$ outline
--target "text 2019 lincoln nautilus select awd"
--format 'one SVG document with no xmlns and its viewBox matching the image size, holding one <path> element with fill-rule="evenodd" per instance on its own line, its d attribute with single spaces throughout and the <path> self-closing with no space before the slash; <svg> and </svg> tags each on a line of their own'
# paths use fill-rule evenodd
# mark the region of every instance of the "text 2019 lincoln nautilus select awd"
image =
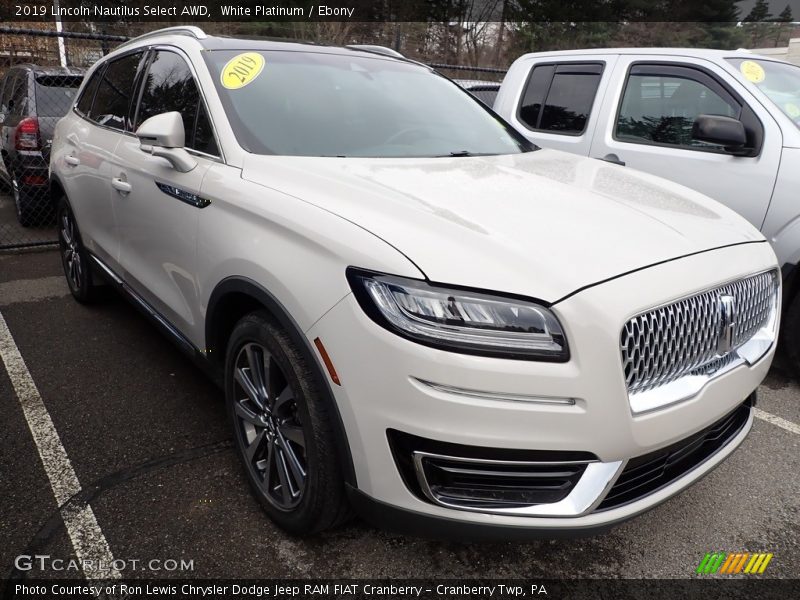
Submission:
<svg viewBox="0 0 800 600">
<path fill-rule="evenodd" d="M 608 163 L 536 148 L 469 93 L 421 64 L 369 50 L 209 37 L 197 28 L 178 27 L 151 33 L 122 45 L 91 68 L 69 114 L 57 124 L 52 148 L 51 185 L 59 210 L 60 243 L 67 281 L 77 301 L 93 301 L 100 281 L 120 288 L 223 386 L 238 453 L 255 494 L 273 521 L 291 532 L 308 533 L 330 528 L 355 511 L 392 527 L 436 535 L 517 537 L 596 531 L 645 511 L 690 485 L 723 461 L 748 435 L 756 389 L 773 359 L 781 290 L 775 255 L 760 233 L 734 212 L 684 187 Z"/>
</svg>

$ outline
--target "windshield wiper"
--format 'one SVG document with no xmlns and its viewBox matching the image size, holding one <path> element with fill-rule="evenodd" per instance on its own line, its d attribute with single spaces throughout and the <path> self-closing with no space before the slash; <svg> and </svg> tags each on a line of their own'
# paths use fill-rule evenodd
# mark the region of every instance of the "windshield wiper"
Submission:
<svg viewBox="0 0 800 600">
<path fill-rule="evenodd" d="M 467 150 L 461 150 L 459 151 L 453 151 L 448 154 L 440 155 L 435 156 L 438 157 L 464 157 L 483 156 L 487 156 L 496 155 L 493 153 L 474 153 Z"/>
</svg>

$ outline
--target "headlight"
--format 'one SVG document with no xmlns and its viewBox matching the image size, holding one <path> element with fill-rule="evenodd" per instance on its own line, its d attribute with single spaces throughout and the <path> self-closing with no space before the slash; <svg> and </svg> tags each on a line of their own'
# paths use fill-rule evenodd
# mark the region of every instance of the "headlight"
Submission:
<svg viewBox="0 0 800 600">
<path fill-rule="evenodd" d="M 560 324 L 552 312 L 542 305 L 527 300 L 491 295 L 473 291 L 436 286 L 423 281 L 375 273 L 349 268 L 347 277 L 360 305 L 373 320 L 390 331 L 422 344 L 456 352 L 519 359 L 565 362 L 570 359 L 566 339 Z"/>
</svg>

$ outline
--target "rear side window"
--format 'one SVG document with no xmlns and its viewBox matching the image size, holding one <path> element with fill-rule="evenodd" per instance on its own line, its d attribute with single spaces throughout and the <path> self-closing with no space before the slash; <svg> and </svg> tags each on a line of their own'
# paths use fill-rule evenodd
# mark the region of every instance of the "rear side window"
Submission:
<svg viewBox="0 0 800 600">
<path fill-rule="evenodd" d="M 139 52 L 111 61 L 102 74 L 89 116 L 94 121 L 101 125 L 124 131 L 132 131 L 129 114 L 136 76 L 143 53 Z"/>
<path fill-rule="evenodd" d="M 181 114 L 185 131 L 186 147 L 214 155 L 218 154 L 213 135 L 196 82 L 186 61 L 176 53 L 167 51 L 158 51 L 151 62 L 144 79 L 144 85 L 136 119 L 136 127 L 149 118 L 162 113 L 175 111 Z"/>
<path fill-rule="evenodd" d="M 498 95 L 499 87 L 489 86 L 484 87 L 478 87 L 469 90 L 471 94 L 480 100 L 489 107 L 492 107 L 497 95 Z"/>
<path fill-rule="evenodd" d="M 9 101 L 14 83 L 14 74 L 7 74 L 0 83 L 0 112 L 5 112 Z"/>
<path fill-rule="evenodd" d="M 13 82 L 11 93 L 8 105 L 9 114 L 14 115 L 26 115 L 28 108 L 28 81 L 27 74 L 24 73 L 17 76 Z"/>
<path fill-rule="evenodd" d="M 94 72 L 86 86 L 85 86 L 77 103 L 76 108 L 83 115 L 88 116 L 90 112 L 93 100 L 105 66 L 103 64 Z"/>
<path fill-rule="evenodd" d="M 67 113 L 83 78 L 79 76 L 36 74 L 35 79 L 36 111 L 39 116 L 62 116 Z"/>
<path fill-rule="evenodd" d="M 567 63 L 563 64 L 536 65 L 532 71 L 525 88 L 518 112 L 518 118 L 528 129 L 571 135 L 580 135 L 585 131 L 603 71 L 603 63 Z"/>
</svg>

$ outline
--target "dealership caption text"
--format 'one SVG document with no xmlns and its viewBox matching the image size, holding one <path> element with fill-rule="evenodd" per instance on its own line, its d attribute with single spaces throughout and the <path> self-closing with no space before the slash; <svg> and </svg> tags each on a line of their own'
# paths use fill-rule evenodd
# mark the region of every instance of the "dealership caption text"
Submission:
<svg viewBox="0 0 800 600">
<path fill-rule="evenodd" d="M 442 584 L 431 586 L 383 584 L 314 584 L 292 585 L 277 584 L 273 585 L 245 584 L 220 585 L 170 584 L 137 584 L 116 583 L 107 585 L 87 584 L 58 584 L 40 585 L 14 584 L 15 596 L 87 596 L 98 597 L 102 595 L 160 596 L 187 595 L 202 598 L 248 595 L 255 597 L 275 597 L 324 596 L 333 595 L 339 598 L 346 596 L 388 596 L 419 597 L 425 594 L 448 595 L 480 595 L 490 597 L 515 597 L 549 595 L 544 585 L 534 584 L 527 587 L 516 585 L 464 585 Z"/>
<path fill-rule="evenodd" d="M 166 17 L 187 16 L 212 18 L 217 17 L 292 17 L 296 18 L 337 17 L 353 18 L 355 11 L 354 7 L 337 7 L 325 5 L 313 5 L 309 7 L 287 7 L 272 5 L 243 5 L 235 4 L 219 5 L 212 8 L 202 4 L 175 6 L 163 6 L 157 4 L 133 7 L 124 5 L 117 6 L 93 5 L 62 6 L 41 4 L 14 5 L 12 15 L 19 17 L 60 17 L 64 18 L 75 17 L 95 18 L 108 17 Z"/>
</svg>

